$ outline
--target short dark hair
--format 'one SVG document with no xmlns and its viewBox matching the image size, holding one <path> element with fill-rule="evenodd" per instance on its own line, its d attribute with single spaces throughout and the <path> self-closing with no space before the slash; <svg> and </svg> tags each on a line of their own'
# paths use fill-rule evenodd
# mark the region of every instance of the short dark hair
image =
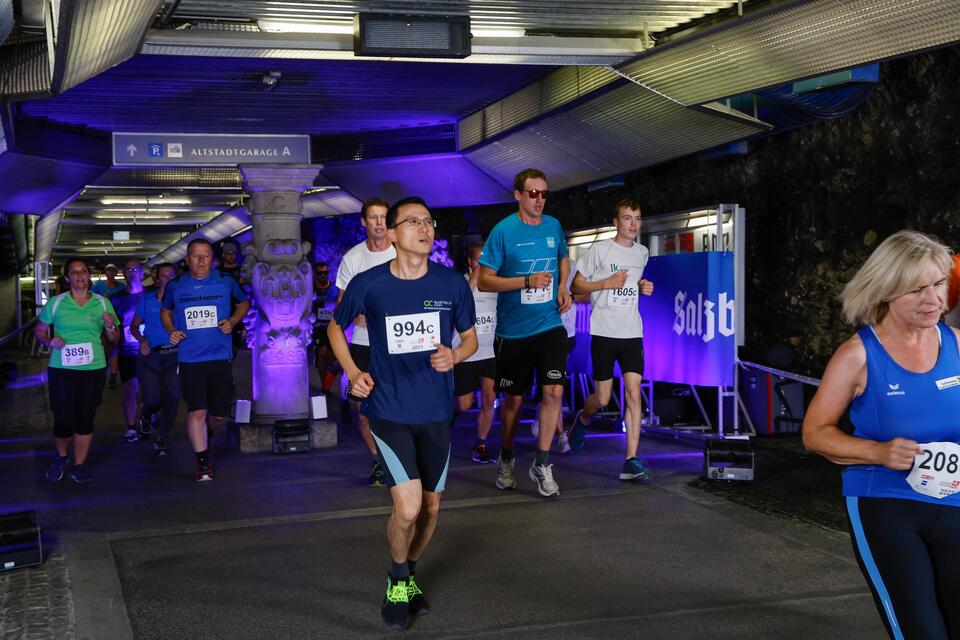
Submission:
<svg viewBox="0 0 960 640">
<path fill-rule="evenodd" d="M 429 209 L 423 199 L 417 196 L 408 196 L 398 201 L 388 208 L 386 219 L 386 224 L 387 228 L 395 228 L 399 210 L 403 206 L 414 204 L 418 204 Z"/>
<path fill-rule="evenodd" d="M 91 271 L 89 262 L 84 258 L 78 256 L 74 256 L 69 258 L 64 262 L 62 272 L 63 277 L 66 277 L 68 274 L 70 265 L 75 262 L 81 262 L 87 269 L 89 273 Z"/>
<path fill-rule="evenodd" d="M 157 264 L 153 265 L 152 269 L 157 269 L 158 273 L 160 268 L 168 267 L 176 271 L 176 268 L 172 263 L 168 262 L 164 262 Z"/>
<path fill-rule="evenodd" d="M 467 252 L 468 256 L 472 254 L 476 249 L 482 250 L 485 245 L 485 241 L 476 241 L 472 242 L 468 245 Z"/>
<path fill-rule="evenodd" d="M 514 178 L 514 191 L 519 192 L 523 191 L 526 180 L 530 178 L 547 180 L 546 175 L 541 170 L 534 168 L 527 168 L 516 174 Z"/>
<path fill-rule="evenodd" d="M 187 246 L 186 253 L 189 254 L 191 249 L 194 245 L 200 244 L 205 245 L 210 248 L 212 254 L 213 250 L 213 244 L 208 240 L 204 238 L 195 238 L 189 242 Z"/>
<path fill-rule="evenodd" d="M 381 206 L 388 209 L 391 208 L 387 201 L 382 198 L 378 197 L 373 197 L 366 200 L 363 204 L 360 212 L 362 217 L 366 219 L 366 214 L 370 207 L 375 206 Z"/>
<path fill-rule="evenodd" d="M 314 267 L 324 266 L 329 268 L 329 263 L 326 261 L 317 261 L 314 265 Z"/>
<path fill-rule="evenodd" d="M 619 211 L 623 208 L 627 208 L 631 210 L 635 210 L 640 211 L 640 206 L 635 200 L 631 199 L 620 199 L 616 204 L 614 210 L 614 216 L 615 218 L 619 216 Z"/>
</svg>

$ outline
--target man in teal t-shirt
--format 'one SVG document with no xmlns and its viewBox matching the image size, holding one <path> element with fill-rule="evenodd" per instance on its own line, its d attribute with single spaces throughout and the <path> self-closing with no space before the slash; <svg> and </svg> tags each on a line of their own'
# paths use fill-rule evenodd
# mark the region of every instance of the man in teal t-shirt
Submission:
<svg viewBox="0 0 960 640">
<path fill-rule="evenodd" d="M 497 488 L 513 489 L 517 486 L 513 476 L 513 439 L 524 395 L 536 371 L 537 384 L 542 386 L 541 425 L 555 425 L 560 417 L 567 353 L 567 337 L 560 315 L 570 307 L 571 299 L 567 286 L 569 267 L 568 250 L 559 220 L 542 213 L 548 196 L 546 176 L 539 170 L 530 168 L 516 174 L 514 182 L 514 196 L 518 203 L 518 212 L 496 224 L 487 240 L 480 261 L 479 290 L 498 293 L 495 347 L 498 387 L 507 395 L 502 410 L 503 445 L 498 460 Z M 542 496 L 551 497 L 560 495 L 549 461 L 550 445 L 555 429 L 540 429 L 537 456 L 528 473 Z"/>
</svg>

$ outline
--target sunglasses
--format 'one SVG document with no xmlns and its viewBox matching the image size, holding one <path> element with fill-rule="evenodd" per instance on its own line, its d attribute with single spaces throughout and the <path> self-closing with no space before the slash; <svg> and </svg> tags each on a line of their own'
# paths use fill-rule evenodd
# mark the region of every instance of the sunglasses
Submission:
<svg viewBox="0 0 960 640">
<path fill-rule="evenodd" d="M 527 190 L 523 190 L 522 193 L 526 193 L 529 198 L 534 200 L 540 198 L 547 199 L 550 195 L 551 192 L 548 190 L 544 190 L 531 189 Z"/>
</svg>

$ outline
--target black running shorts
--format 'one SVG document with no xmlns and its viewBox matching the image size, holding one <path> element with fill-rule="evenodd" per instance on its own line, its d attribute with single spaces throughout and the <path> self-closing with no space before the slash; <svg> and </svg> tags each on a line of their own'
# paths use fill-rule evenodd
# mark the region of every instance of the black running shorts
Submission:
<svg viewBox="0 0 960 640">
<path fill-rule="evenodd" d="M 487 378 L 496 380 L 496 361 L 494 358 L 468 362 L 461 362 L 454 367 L 454 396 L 460 396 L 472 393 L 481 388 L 481 378 Z"/>
<path fill-rule="evenodd" d="M 567 355 L 567 336 L 564 327 L 558 327 L 536 335 L 517 339 L 495 338 L 494 347 L 497 365 L 497 381 L 498 389 L 509 395 L 524 395 L 533 380 L 534 372 L 539 386 L 564 384 Z"/>
<path fill-rule="evenodd" d="M 393 486 L 417 479 L 421 480 L 423 490 L 440 493 L 444 491 L 449 464 L 451 435 L 451 422 L 444 422 L 415 425 L 408 425 L 387 421 L 371 419 L 371 430 L 377 446 L 379 460 L 385 471 L 388 486 Z"/>
<path fill-rule="evenodd" d="M 213 417 L 227 417 L 234 392 L 231 360 L 216 360 L 201 362 L 180 362 L 178 367 L 182 396 L 189 411 L 207 410 Z"/>
<path fill-rule="evenodd" d="M 614 362 L 619 362 L 621 373 L 635 373 L 642 376 L 644 372 L 644 354 L 642 338 L 613 338 L 601 336 L 591 336 L 591 354 L 594 380 L 606 381 L 613 378 Z"/>
</svg>

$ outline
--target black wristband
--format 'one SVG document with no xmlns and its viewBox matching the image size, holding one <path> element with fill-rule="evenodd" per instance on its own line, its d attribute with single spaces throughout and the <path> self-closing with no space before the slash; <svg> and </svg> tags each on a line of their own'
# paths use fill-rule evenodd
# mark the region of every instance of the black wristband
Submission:
<svg viewBox="0 0 960 640">
<path fill-rule="evenodd" d="M 525 275 L 524 278 L 524 288 L 528 289 L 530 288 L 529 283 L 529 275 Z"/>
</svg>

